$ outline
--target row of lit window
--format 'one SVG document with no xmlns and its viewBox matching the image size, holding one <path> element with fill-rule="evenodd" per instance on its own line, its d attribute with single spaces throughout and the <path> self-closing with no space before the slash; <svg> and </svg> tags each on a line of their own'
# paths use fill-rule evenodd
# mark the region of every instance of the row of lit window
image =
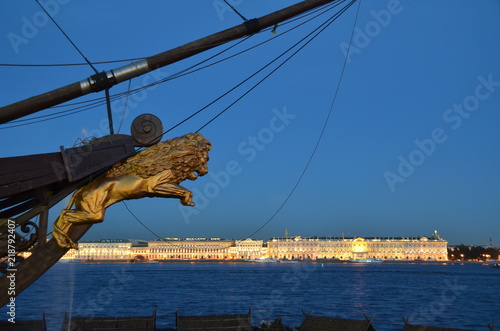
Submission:
<svg viewBox="0 0 500 331">
<path fill-rule="evenodd" d="M 152 248 L 151 253 L 171 253 L 182 252 L 189 253 L 194 252 L 198 253 L 203 252 L 216 252 L 214 253 L 221 252 L 227 252 L 227 249 L 203 249 L 199 248 L 195 249 L 181 248 L 173 248 L 171 249 L 153 249 Z"/>
<path fill-rule="evenodd" d="M 97 248 L 110 249 L 116 248 L 117 249 L 130 249 L 131 245 L 130 244 L 116 245 L 91 245 L 79 243 L 79 249 Z"/>
<path fill-rule="evenodd" d="M 170 244 L 168 245 L 158 245 L 150 246 L 151 251 L 152 250 L 156 249 L 175 248 L 199 248 L 203 249 L 210 248 L 216 248 L 225 249 L 231 247 L 227 245 L 219 245 L 221 244 L 215 245 L 194 245 Z"/>
</svg>

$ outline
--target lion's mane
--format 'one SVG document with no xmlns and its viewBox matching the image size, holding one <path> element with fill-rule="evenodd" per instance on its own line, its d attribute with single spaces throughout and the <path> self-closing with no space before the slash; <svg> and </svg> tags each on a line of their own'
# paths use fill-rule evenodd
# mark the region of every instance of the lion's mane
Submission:
<svg viewBox="0 0 500 331">
<path fill-rule="evenodd" d="M 113 166 L 106 174 L 107 177 L 119 177 L 125 175 L 133 174 L 145 179 L 155 175 L 165 170 L 171 170 L 175 178 L 182 180 L 190 178 L 190 173 L 200 170 L 204 167 L 208 158 L 208 152 L 211 148 L 211 143 L 198 133 L 190 133 L 183 136 L 167 140 L 156 145 L 149 147 L 124 161 Z"/>
</svg>

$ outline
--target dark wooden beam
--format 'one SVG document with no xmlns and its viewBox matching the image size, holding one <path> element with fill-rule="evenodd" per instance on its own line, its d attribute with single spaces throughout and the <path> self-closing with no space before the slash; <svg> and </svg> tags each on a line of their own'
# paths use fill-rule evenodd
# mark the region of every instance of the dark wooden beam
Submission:
<svg viewBox="0 0 500 331">
<path fill-rule="evenodd" d="M 26 201 L 8 209 L 0 212 L 0 218 L 11 218 L 25 211 L 33 208 L 39 204 L 40 202 L 35 198 L 27 200 Z"/>
</svg>

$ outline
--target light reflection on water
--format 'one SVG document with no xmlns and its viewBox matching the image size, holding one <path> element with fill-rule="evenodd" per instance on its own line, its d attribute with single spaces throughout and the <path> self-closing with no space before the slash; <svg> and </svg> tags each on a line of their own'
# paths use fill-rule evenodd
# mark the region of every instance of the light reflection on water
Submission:
<svg viewBox="0 0 500 331">
<path fill-rule="evenodd" d="M 251 309 L 255 326 L 262 321 L 281 317 L 286 326 L 299 326 L 303 319 L 303 311 L 324 316 L 364 319 L 363 314 L 373 318 L 374 327 L 378 330 L 401 330 L 403 326 L 402 317 L 409 317 L 413 323 L 448 327 L 486 329 L 487 323 L 500 324 L 500 302 L 497 296 L 500 285 L 500 271 L 481 265 L 359 264 L 321 264 L 311 263 L 288 264 L 208 263 L 113 264 L 57 264 L 36 283 L 17 298 L 17 319 L 39 319 L 45 311 L 49 328 L 60 330 L 65 311 L 76 316 L 111 316 L 150 315 L 153 308 L 157 310 L 157 327 L 175 327 L 175 311 L 185 315 L 242 314 Z M 3 307 L 0 314 L 7 316 Z"/>
</svg>

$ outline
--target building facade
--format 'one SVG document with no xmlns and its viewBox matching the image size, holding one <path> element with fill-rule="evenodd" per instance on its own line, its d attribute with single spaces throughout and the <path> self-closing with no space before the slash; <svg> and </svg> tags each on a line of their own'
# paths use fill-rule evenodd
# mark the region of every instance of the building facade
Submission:
<svg viewBox="0 0 500 331">
<path fill-rule="evenodd" d="M 232 256 L 237 259 L 245 259 L 243 260 L 252 259 L 257 259 L 264 256 L 263 251 L 264 240 L 253 240 L 249 238 L 243 240 L 236 240 Z"/>
<path fill-rule="evenodd" d="M 234 246 L 234 240 L 222 240 L 217 238 L 209 239 L 178 239 L 163 241 L 149 242 L 149 259 L 154 260 L 188 259 L 190 260 L 205 259 L 218 260 L 231 259 L 230 248 Z"/>
<path fill-rule="evenodd" d="M 294 237 L 292 238 L 274 238 L 267 243 L 270 257 L 278 259 L 335 259 L 344 260 L 374 258 L 384 260 L 388 259 L 399 260 L 426 260 L 447 261 L 447 241 L 440 238 L 415 237 L 411 238 L 363 238 L 359 237 L 355 238 L 308 238 Z"/>
<path fill-rule="evenodd" d="M 102 240 L 97 242 L 79 242 L 77 250 L 71 249 L 60 259 L 64 260 L 127 260 L 132 258 L 131 255 L 132 242 L 125 240 Z"/>
</svg>

